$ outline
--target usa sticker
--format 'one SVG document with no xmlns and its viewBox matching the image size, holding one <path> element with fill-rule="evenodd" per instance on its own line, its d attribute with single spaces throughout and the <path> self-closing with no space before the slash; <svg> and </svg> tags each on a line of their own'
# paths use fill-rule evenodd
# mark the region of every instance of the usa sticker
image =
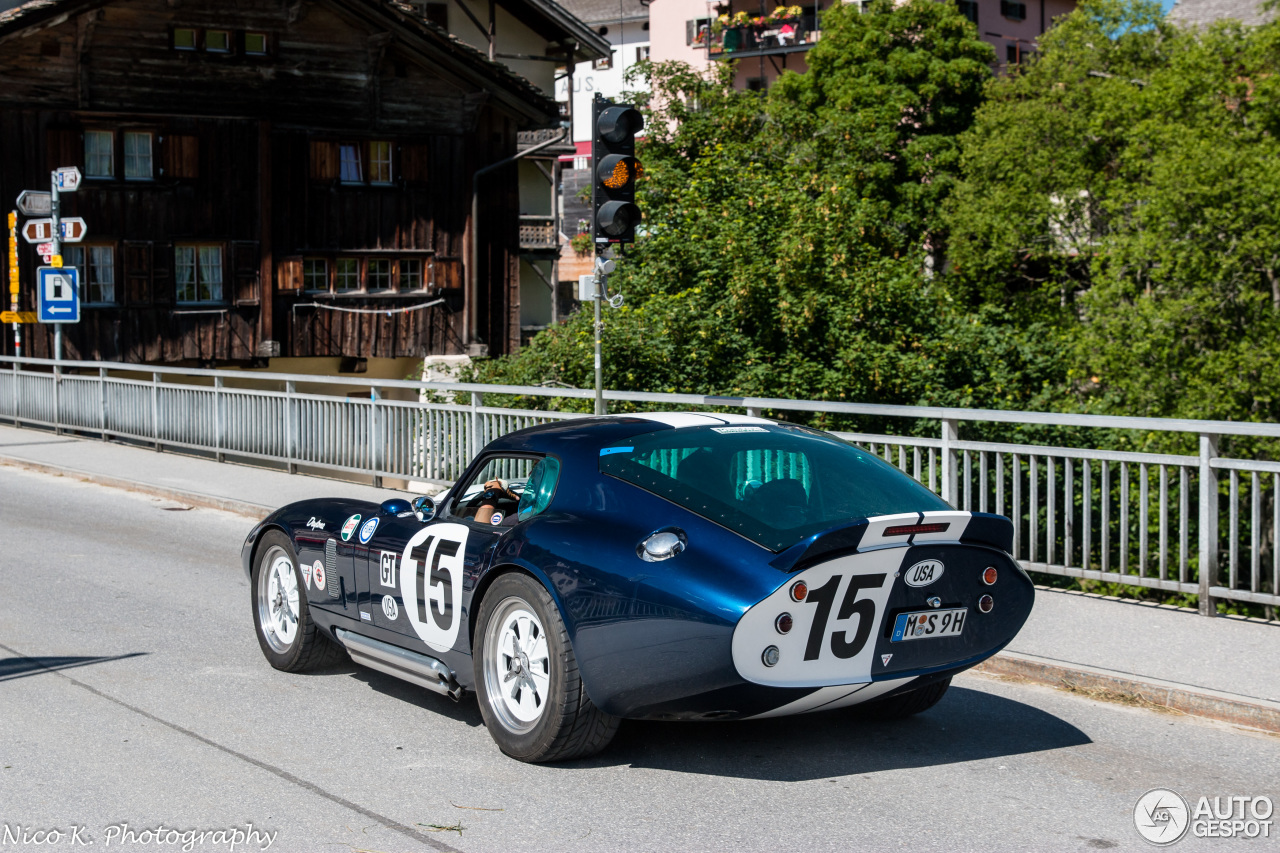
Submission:
<svg viewBox="0 0 1280 853">
<path fill-rule="evenodd" d="M 362 621 L 372 621 L 372 617 L 369 613 L 364 611 L 360 611 L 360 617 Z"/>
<path fill-rule="evenodd" d="M 382 551 L 381 554 L 379 580 L 381 585 L 385 587 L 395 588 L 397 586 L 396 575 L 397 563 L 399 555 L 395 552 L 387 551 Z"/>
<path fill-rule="evenodd" d="M 384 595 L 382 598 L 382 605 L 383 613 L 389 621 L 395 621 L 398 617 L 398 607 L 394 598 L 390 595 Z"/>
<path fill-rule="evenodd" d="M 309 590 L 311 587 L 313 568 L 310 564 L 304 564 L 302 567 L 302 572 L 304 579 L 305 586 Z"/>
<path fill-rule="evenodd" d="M 889 663 L 893 655 L 891 654 L 882 654 L 881 657 L 882 665 L 886 667 Z"/>
<path fill-rule="evenodd" d="M 504 517 L 503 513 L 499 512 L 495 512 L 491 517 L 490 522 L 493 525 L 499 525 L 502 521 Z"/>
<path fill-rule="evenodd" d="M 359 536 L 359 540 L 361 544 L 367 544 L 375 532 L 379 522 L 379 518 L 375 517 L 365 522 L 360 529 Z"/>
<path fill-rule="evenodd" d="M 348 518 L 341 528 L 341 537 L 344 542 L 349 541 L 362 517 L 359 513 Z"/>
<path fill-rule="evenodd" d="M 318 560 L 312 565 L 312 576 L 318 590 L 325 590 L 326 576 L 324 565 Z"/>
<path fill-rule="evenodd" d="M 904 579 L 907 585 L 913 587 L 923 587 L 931 584 L 943 575 L 945 568 L 943 563 L 938 560 L 924 560 L 913 565 L 904 572 Z"/>
</svg>

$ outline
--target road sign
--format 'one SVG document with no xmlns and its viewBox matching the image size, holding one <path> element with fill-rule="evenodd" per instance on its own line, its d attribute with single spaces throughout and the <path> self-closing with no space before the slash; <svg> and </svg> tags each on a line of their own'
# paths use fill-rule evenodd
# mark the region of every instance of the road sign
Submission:
<svg viewBox="0 0 1280 853">
<path fill-rule="evenodd" d="M 41 267 L 37 269 L 38 281 L 38 321 L 42 323 L 75 323 L 80 321 L 80 311 L 78 270 L 73 267 L 59 269 L 51 267 Z"/>
<path fill-rule="evenodd" d="M 42 243 L 53 240 L 52 225 L 52 219 L 30 219 L 22 226 L 22 233 L 25 240 L 29 243 Z M 78 217 L 61 218 L 61 229 L 60 239 L 64 242 L 74 243 L 82 241 L 87 233 L 87 226 L 84 220 Z"/>
<path fill-rule="evenodd" d="M 49 216 L 52 211 L 52 199 L 51 192 L 46 191 L 24 190 L 17 198 L 17 208 L 25 216 Z"/>
<path fill-rule="evenodd" d="M 36 250 L 39 255 L 51 255 L 53 252 L 53 246 L 51 242 L 47 242 L 38 244 Z"/>
<path fill-rule="evenodd" d="M 6 324 L 15 323 L 34 323 L 38 322 L 37 316 L 36 312 L 24 312 L 4 311 L 0 313 L 0 323 Z"/>
<path fill-rule="evenodd" d="M 53 182 L 61 192 L 73 192 L 77 190 L 81 182 L 82 177 L 81 173 L 77 167 L 61 167 L 53 172 Z"/>
</svg>

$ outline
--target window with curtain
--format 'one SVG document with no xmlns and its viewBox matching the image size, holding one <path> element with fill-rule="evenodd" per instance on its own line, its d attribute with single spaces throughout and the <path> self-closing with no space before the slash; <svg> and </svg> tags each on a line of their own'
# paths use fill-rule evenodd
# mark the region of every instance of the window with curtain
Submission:
<svg viewBox="0 0 1280 853">
<path fill-rule="evenodd" d="M 223 301 L 223 251 L 221 246 L 176 246 L 175 251 L 175 265 L 174 270 L 177 302 L 182 303 L 217 302 Z"/>
<path fill-rule="evenodd" d="M 360 146 L 356 144 L 341 144 L 339 148 L 340 152 L 340 180 L 345 183 L 355 183 L 364 182 Z"/>
<path fill-rule="evenodd" d="M 148 132 L 131 132 L 124 133 L 125 171 L 125 178 L 133 180 L 149 180 L 153 178 L 152 134 Z"/>
<path fill-rule="evenodd" d="M 77 268 L 80 282 L 80 297 L 83 304 L 112 304 L 116 303 L 115 278 L 115 246 L 73 246 L 62 249 L 65 266 Z"/>
<path fill-rule="evenodd" d="M 85 156 L 85 177 L 108 178 L 114 176 L 114 133 L 110 131 L 91 130 L 84 133 Z"/>
<path fill-rule="evenodd" d="M 371 141 L 369 145 L 369 173 L 370 181 L 374 183 L 392 183 L 392 162 L 391 143 L 387 141 Z"/>
</svg>

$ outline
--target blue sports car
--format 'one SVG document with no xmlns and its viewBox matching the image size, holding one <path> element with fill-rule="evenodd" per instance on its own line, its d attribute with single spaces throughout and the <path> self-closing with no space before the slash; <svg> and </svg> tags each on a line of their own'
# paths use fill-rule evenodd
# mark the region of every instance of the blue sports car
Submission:
<svg viewBox="0 0 1280 853">
<path fill-rule="evenodd" d="M 502 751 L 522 761 L 541 762 L 588 756 L 607 746 L 621 719 L 706 720 L 758 718 L 858 706 L 858 714 L 897 718 L 926 710 L 943 697 L 952 676 L 1001 650 L 1023 625 L 1033 605 L 1033 583 L 1010 556 L 1013 524 L 1001 516 L 960 511 L 873 454 L 814 428 L 744 416 L 655 413 L 568 420 L 514 432 L 490 443 L 442 498 L 390 499 L 380 505 L 336 498 L 295 503 L 275 511 L 252 530 L 242 549 L 258 639 L 270 665 L 290 672 L 330 664 L 345 651 L 357 662 L 458 699 L 474 690 L 487 727 Z"/>
</svg>

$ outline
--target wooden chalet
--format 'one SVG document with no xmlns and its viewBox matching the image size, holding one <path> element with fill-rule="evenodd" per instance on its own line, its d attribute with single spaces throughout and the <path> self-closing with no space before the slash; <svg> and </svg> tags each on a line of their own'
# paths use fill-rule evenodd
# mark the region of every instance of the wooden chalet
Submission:
<svg viewBox="0 0 1280 853">
<path fill-rule="evenodd" d="M 81 244 L 64 244 L 63 261 L 81 269 L 82 322 L 64 327 L 64 358 L 139 362 L 235 362 L 276 356 L 413 357 L 466 352 L 475 343 L 498 355 L 519 345 L 520 212 L 517 182 L 497 173 L 480 183 L 478 230 L 470 220 L 473 172 L 517 152 L 517 133 L 557 123 L 557 104 L 527 81 L 424 18 L 412 5 L 384 0 L 34 0 L 0 12 L 0 193 L 6 211 L 22 189 L 48 190 L 50 169 L 77 165 L 85 177 L 78 193 L 63 195 L 63 215 L 85 218 L 89 234 Z M 35 248 L 21 244 L 21 309 L 34 311 Z M 23 325 L 23 355 L 49 357 L 53 336 L 48 326 Z M 473 233 L 477 237 L 474 293 L 464 288 Z M 4 326 L 4 353 L 14 352 L 11 326 Z M 474 314 L 475 340 L 468 340 L 467 310 Z"/>
</svg>

